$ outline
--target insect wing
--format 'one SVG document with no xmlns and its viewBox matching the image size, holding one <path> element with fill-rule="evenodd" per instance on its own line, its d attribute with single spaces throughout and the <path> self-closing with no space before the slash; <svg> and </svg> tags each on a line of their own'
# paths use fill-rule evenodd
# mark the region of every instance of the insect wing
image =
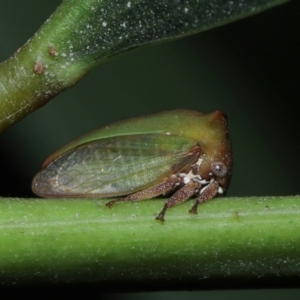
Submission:
<svg viewBox="0 0 300 300">
<path fill-rule="evenodd" d="M 106 138 L 81 145 L 61 155 L 49 164 L 37 174 L 33 181 L 33 191 L 37 194 L 44 197 L 86 197 L 90 196 L 105 197 L 125 195 L 132 193 L 161 181 L 165 178 L 189 166 L 196 161 L 199 155 L 200 149 L 195 140 L 189 138 L 173 135 L 158 133 L 144 134 L 128 135 Z"/>
</svg>

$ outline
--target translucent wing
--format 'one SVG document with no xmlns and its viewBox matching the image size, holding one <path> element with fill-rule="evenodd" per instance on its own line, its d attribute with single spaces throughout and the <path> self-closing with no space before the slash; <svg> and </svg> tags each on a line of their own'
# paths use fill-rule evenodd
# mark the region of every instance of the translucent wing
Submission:
<svg viewBox="0 0 300 300">
<path fill-rule="evenodd" d="M 200 148 L 193 139 L 172 135 L 157 133 L 152 134 L 141 134 L 106 138 L 81 145 L 63 154 L 50 163 L 35 176 L 33 183 L 33 191 L 37 194 L 44 197 L 79 197 L 90 196 L 105 197 L 125 195 L 129 194 L 149 186 L 158 182 L 170 175 L 178 172 L 194 163 L 199 155 Z"/>
</svg>

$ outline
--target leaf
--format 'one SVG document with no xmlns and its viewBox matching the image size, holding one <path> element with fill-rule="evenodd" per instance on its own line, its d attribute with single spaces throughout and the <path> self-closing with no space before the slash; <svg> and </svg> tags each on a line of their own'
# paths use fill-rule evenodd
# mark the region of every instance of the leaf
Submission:
<svg viewBox="0 0 300 300">
<path fill-rule="evenodd" d="M 96 65 L 130 49 L 150 43 L 176 38 L 206 30 L 262 11 L 276 5 L 286 2 L 286 0 L 243 0 L 237 1 L 197 0 L 112 0 L 108 1 L 92 0 L 87 1 L 77 0 L 65 0 L 29 42 L 24 45 L 13 57 L 0 65 L 0 130 L 4 129 L 44 104 L 63 90 L 73 85 Z"/>
</svg>

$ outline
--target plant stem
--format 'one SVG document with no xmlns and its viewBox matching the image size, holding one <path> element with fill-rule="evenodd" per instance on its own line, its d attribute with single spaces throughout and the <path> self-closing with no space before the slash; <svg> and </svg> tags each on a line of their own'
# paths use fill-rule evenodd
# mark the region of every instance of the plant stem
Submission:
<svg viewBox="0 0 300 300">
<path fill-rule="evenodd" d="M 0 199 L 0 205 L 0 281 L 2 285 L 86 283 L 95 284 L 105 290 L 112 289 L 122 283 L 127 285 L 120 289 L 158 290 L 171 288 L 186 289 L 219 288 L 224 286 L 233 288 L 252 287 L 253 283 L 271 280 L 275 282 L 287 282 L 299 288 L 300 262 L 300 197 L 226 198 L 219 198 L 199 206 L 198 215 L 193 215 L 186 213 L 192 204 L 190 201 L 168 210 L 165 223 L 157 222 L 154 218 L 161 209 L 165 200 L 153 200 L 115 205 L 110 210 L 105 206 L 106 200 L 90 199 L 46 199 Z M 296 278 L 296 285 L 292 280 Z"/>
</svg>

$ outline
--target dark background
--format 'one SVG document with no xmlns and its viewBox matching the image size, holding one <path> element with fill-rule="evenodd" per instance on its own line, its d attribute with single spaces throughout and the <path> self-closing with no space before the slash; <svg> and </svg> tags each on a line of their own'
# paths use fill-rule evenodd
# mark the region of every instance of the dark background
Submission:
<svg viewBox="0 0 300 300">
<path fill-rule="evenodd" d="M 175 108 L 187 108 L 196 109 L 206 113 L 219 109 L 227 113 L 229 120 L 231 137 L 233 142 L 234 160 L 233 178 L 227 196 L 253 196 L 294 195 L 300 193 L 299 177 L 300 165 L 299 155 L 300 151 L 299 108 L 300 88 L 300 30 L 300 1 L 293 1 L 257 15 L 219 28 L 171 42 L 142 48 L 128 53 L 96 68 L 74 87 L 66 91 L 54 99 L 45 106 L 5 131 L 0 137 L 0 196 L 32 197 L 30 186 L 32 178 L 39 169 L 42 162 L 48 155 L 74 138 L 92 129 L 120 119 Z M 20 1 L 12 0 L 0 2 L 0 61 L 5 60 L 27 41 L 62 1 L 56 0 L 46 1 L 32 0 Z M 216 292 L 204 295 L 217 299 L 220 294 Z M 275 293 L 271 298 L 279 300 L 279 294 Z M 233 300 L 233 294 L 226 294 Z M 258 291 L 256 295 L 266 295 Z"/>
</svg>

